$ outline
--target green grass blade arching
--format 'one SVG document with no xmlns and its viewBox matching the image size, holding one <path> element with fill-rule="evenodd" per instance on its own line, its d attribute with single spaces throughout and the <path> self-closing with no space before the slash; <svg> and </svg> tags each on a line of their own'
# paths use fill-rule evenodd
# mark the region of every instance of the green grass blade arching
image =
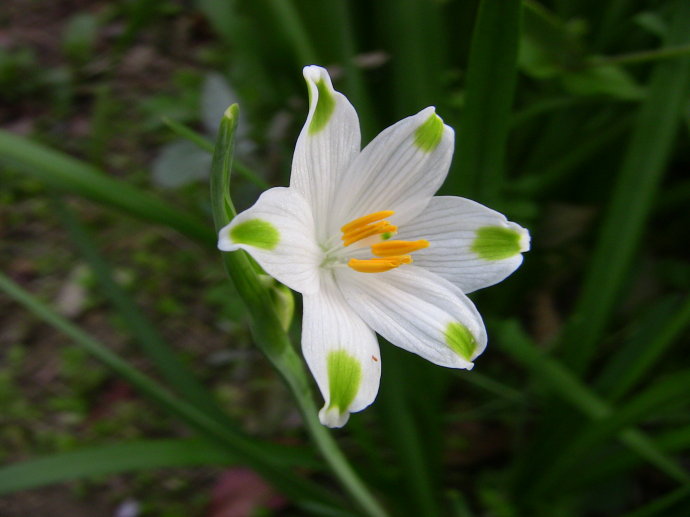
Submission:
<svg viewBox="0 0 690 517">
<path fill-rule="evenodd" d="M 517 0 L 481 0 L 473 35 L 466 80 L 465 104 L 457 139 L 457 153 L 458 173 L 449 178 L 449 191 L 495 205 L 504 182 L 504 163 L 506 142 L 511 120 L 511 111 L 517 75 L 517 54 L 519 43 L 521 15 L 521 2 Z"/>
<path fill-rule="evenodd" d="M 577 488 L 599 483 L 603 480 L 610 479 L 624 472 L 637 467 L 643 462 L 642 458 L 628 449 L 623 449 L 607 457 L 605 462 L 601 462 L 598 468 L 582 472 L 580 476 L 569 480 L 569 486 L 572 485 Z M 659 448 L 659 450 L 669 454 L 674 453 L 680 453 L 690 449 L 690 427 L 687 426 L 654 435 L 654 442 Z"/>
<path fill-rule="evenodd" d="M 226 270 L 247 307 L 251 318 L 251 329 L 255 342 L 282 376 L 290 389 L 302 413 L 308 432 L 331 469 L 347 492 L 369 517 L 383 517 L 387 515 L 379 504 L 352 468 L 328 430 L 319 422 L 317 409 L 304 365 L 291 343 L 276 314 L 267 289 L 260 281 L 245 251 L 222 254 Z M 220 124 L 213 160 L 210 191 L 215 228 L 219 230 L 231 221 L 236 213 L 230 194 L 230 178 L 233 161 L 235 131 L 239 117 L 239 107 L 235 103 L 226 110 Z"/>
<path fill-rule="evenodd" d="M 66 481 L 139 470 L 200 465 L 227 465 L 237 461 L 230 451 L 211 442 L 198 439 L 165 439 L 163 440 L 146 440 L 85 448 L 80 450 L 62 453 L 0 467 L 0 495 Z"/>
<path fill-rule="evenodd" d="M 623 435 L 628 427 L 640 424 L 642 420 L 652 417 L 658 412 L 670 407 L 681 406 L 687 399 L 687 388 L 690 384 L 690 370 L 684 370 L 660 379 L 645 391 L 639 394 L 626 404 L 614 410 L 604 418 L 592 422 L 582 431 L 573 436 L 565 448 L 559 451 L 557 456 L 552 458 L 548 466 L 543 470 L 533 488 L 538 493 L 547 493 L 560 487 L 570 478 L 577 477 L 580 470 L 589 470 L 592 464 L 584 459 L 591 458 L 592 451 L 597 451 L 600 445 L 617 435 Z M 690 487 L 690 475 L 685 471 L 682 476 L 675 478 L 683 484 Z"/>
<path fill-rule="evenodd" d="M 192 405 L 178 398 L 122 359 L 107 348 L 20 287 L 0 272 L 0 290 L 30 310 L 33 314 L 69 337 L 75 342 L 164 409 L 179 418 L 193 428 L 231 450 L 240 462 L 252 468 L 298 504 L 312 500 L 325 504 L 338 506 L 339 501 L 316 484 L 297 476 L 291 471 L 278 464 L 268 448 L 264 448 L 262 443 L 241 434 L 237 431 L 212 419 Z"/>
<path fill-rule="evenodd" d="M 0 467 L 0 495 L 39 487 L 75 479 L 87 479 L 93 477 L 133 471 L 177 467 L 220 465 L 230 465 L 238 462 L 237 457 L 229 450 L 213 442 L 197 438 L 145 440 L 90 447 L 68 452 L 38 458 Z M 286 467 L 317 467 L 318 463 L 309 460 L 309 454 L 304 450 L 265 443 L 264 447 L 271 449 L 275 459 Z"/>
<path fill-rule="evenodd" d="M 603 420 L 613 413 L 612 407 L 589 388 L 557 360 L 541 353 L 515 321 L 511 321 L 495 326 L 500 348 L 526 369 L 538 380 L 548 387 L 552 392 L 569 405 L 594 420 Z M 644 433 L 635 429 L 628 429 L 619 436 L 620 441 L 641 457 L 675 480 L 685 482 L 688 475 L 675 460 L 666 454 Z M 537 480 L 531 480 L 530 485 L 534 484 Z"/>
<path fill-rule="evenodd" d="M 415 358 L 406 357 L 404 352 L 390 349 L 385 356 L 386 374 L 381 381 L 381 406 L 383 411 L 385 430 L 388 435 L 388 440 L 394 449 L 397 470 L 402 473 L 400 488 L 408 494 L 402 501 L 404 506 L 398 508 L 398 512 L 408 510 L 413 515 L 423 515 L 427 517 L 438 517 L 442 514 L 438 504 L 440 498 L 434 483 L 433 458 L 427 441 L 430 437 L 422 433 L 421 423 L 410 396 L 409 365 Z M 436 401 L 439 395 L 430 389 L 425 394 L 439 411 L 443 410 L 440 401 Z M 438 430 L 431 428 L 432 435 L 438 436 L 438 440 L 443 440 Z"/>
<path fill-rule="evenodd" d="M 617 297 L 622 288 L 634 254 L 639 243 L 669 156 L 687 94 L 690 71 L 690 58 L 678 58 L 657 63 L 651 78 L 648 96 L 641 106 L 633 133 L 614 190 L 580 296 L 569 324 L 564 332 L 562 346 L 565 359 L 575 372 L 583 372 L 589 364 L 616 304 Z M 673 5 L 668 45 L 680 45 L 690 43 L 690 2 L 677 0 Z"/>
<path fill-rule="evenodd" d="M 671 492 L 663 496 L 657 498 L 643 507 L 622 516 L 623 517 L 667 517 L 669 509 L 682 503 L 684 504 L 684 508 L 687 509 L 687 500 L 690 499 L 690 487 L 682 487 Z"/>
<path fill-rule="evenodd" d="M 133 217 L 170 227 L 206 246 L 215 246 L 215 237 L 212 231 L 201 221 L 168 204 L 156 197 L 123 182 L 107 176 L 97 169 L 77 159 L 22 137 L 0 130 L 0 160 L 16 165 L 23 171 L 33 176 L 59 190 L 79 195 L 106 206 L 115 208 Z"/>
<path fill-rule="evenodd" d="M 630 338 L 608 362 L 605 368 L 598 378 L 596 386 L 600 392 L 605 394 L 608 400 L 612 401 L 620 399 L 633 389 L 654 367 L 662 356 L 674 343 L 690 325 L 690 297 L 680 302 L 674 297 L 663 300 L 650 310 L 642 319 L 636 333 Z"/>
<path fill-rule="evenodd" d="M 113 305 L 126 324 L 126 328 L 166 381 L 171 386 L 188 401 L 204 411 L 210 416 L 228 425 L 237 425 L 214 403 L 214 397 L 193 375 L 158 331 L 146 317 L 126 291 L 115 281 L 111 268 L 98 251 L 91 237 L 67 206 L 57 198 L 54 203 L 58 217 L 66 228 L 73 242 L 92 270 L 103 292 Z"/>
</svg>

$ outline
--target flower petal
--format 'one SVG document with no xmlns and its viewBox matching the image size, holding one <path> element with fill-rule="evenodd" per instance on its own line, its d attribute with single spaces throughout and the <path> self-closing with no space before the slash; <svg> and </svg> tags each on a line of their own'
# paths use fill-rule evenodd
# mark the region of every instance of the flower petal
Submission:
<svg viewBox="0 0 690 517">
<path fill-rule="evenodd" d="M 416 216 L 426 205 L 447 176 L 454 148 L 454 131 L 436 115 L 434 107 L 428 107 L 417 114 L 402 120 L 380 133 L 355 159 L 342 177 L 338 189 L 339 195 L 334 201 L 334 226 L 330 228 L 331 232 L 353 219 L 381 210 L 393 210 L 397 213 L 391 218 L 391 222 L 399 224 Z"/>
<path fill-rule="evenodd" d="M 375 274 L 358 273 L 348 268 L 338 270 L 337 282 L 346 300 L 357 314 L 378 333 L 395 345 L 414 353 L 438 365 L 455 368 L 472 369 L 472 361 L 485 349 L 487 340 L 486 332 L 481 318 L 473 303 L 456 287 L 446 280 L 434 274 L 412 265 L 404 265 L 391 271 Z"/>
<path fill-rule="evenodd" d="M 316 292 L 319 288 L 318 267 L 323 257 L 323 253 L 316 244 L 313 219 L 310 207 L 306 200 L 295 190 L 283 187 L 278 187 L 266 190 L 252 207 L 239 214 L 219 232 L 218 248 L 223 251 L 245 250 L 256 260 L 267 273 L 292 289 L 302 293 Z"/>
<path fill-rule="evenodd" d="M 381 365 L 378 343 L 374 333 L 351 309 L 345 301 L 330 277 L 324 277 L 321 284 L 322 287 L 318 294 L 304 296 L 304 310 L 302 334 L 302 348 L 304 356 L 326 402 L 319 414 L 321 422 L 329 427 L 342 427 L 347 422 L 350 413 L 360 411 L 372 403 L 378 392 L 381 369 Z"/>
<path fill-rule="evenodd" d="M 529 250 L 530 244 L 529 232 L 515 223 L 508 221 L 503 215 L 476 202 L 458 197 L 440 196 L 433 198 L 424 211 L 414 220 L 409 222 L 400 229 L 396 238 L 405 240 L 426 239 L 431 245 L 414 253 L 414 263 L 416 267 L 424 268 L 445 278 L 467 293 L 496 284 L 506 278 L 521 265 L 523 258 L 521 253 Z"/>
<path fill-rule="evenodd" d="M 310 102 L 309 114 L 297 142 L 293 159 L 290 186 L 300 192 L 311 205 L 315 219 L 322 222 L 317 230 L 323 229 L 323 234 L 318 236 L 321 241 L 326 237 L 327 222 L 332 213 L 330 209 L 338 179 L 359 152 L 361 141 L 359 123 L 356 111 L 345 96 L 334 90 L 328 72 L 323 68 L 316 66 L 306 66 L 303 71 L 308 87 Z"/>
</svg>

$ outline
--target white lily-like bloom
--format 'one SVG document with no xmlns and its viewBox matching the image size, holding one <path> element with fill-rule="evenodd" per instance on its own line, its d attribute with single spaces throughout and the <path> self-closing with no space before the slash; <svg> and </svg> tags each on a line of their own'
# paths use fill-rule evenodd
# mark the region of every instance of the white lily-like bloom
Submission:
<svg viewBox="0 0 690 517">
<path fill-rule="evenodd" d="M 253 206 L 238 215 L 220 231 L 218 247 L 224 251 L 245 250 L 274 278 L 303 295 L 302 352 L 326 402 L 318 415 L 322 423 L 330 427 L 343 427 L 351 414 L 370 406 L 378 391 L 382 366 L 376 332 L 392 343 L 443 367 L 471 369 L 475 358 L 486 348 L 487 336 L 481 316 L 465 294 L 501 281 L 522 263 L 522 252 L 529 250 L 529 232 L 486 206 L 460 197 L 434 196 L 447 175 L 454 147 L 454 133 L 430 107 L 391 126 L 360 151 L 360 131 L 357 113 L 345 96 L 334 90 L 326 69 L 310 65 L 304 69 L 310 100 L 309 113 L 296 145 L 289 188 L 277 187 L 264 192 Z"/>
</svg>

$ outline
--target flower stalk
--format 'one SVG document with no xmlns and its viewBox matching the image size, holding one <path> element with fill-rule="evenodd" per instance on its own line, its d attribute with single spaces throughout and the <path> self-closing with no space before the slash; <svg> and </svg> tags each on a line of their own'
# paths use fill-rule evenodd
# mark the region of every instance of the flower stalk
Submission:
<svg viewBox="0 0 690 517">
<path fill-rule="evenodd" d="M 307 430 L 327 463 L 344 488 L 368 517 L 385 517 L 387 514 L 353 469 L 327 429 L 321 425 L 306 371 L 301 360 L 295 351 L 275 311 L 268 289 L 261 282 L 246 253 L 223 253 L 224 265 L 238 292 L 247 306 L 251 317 L 252 333 L 257 344 L 284 379 L 291 391 L 303 416 Z M 236 214 L 230 195 L 230 175 L 233 159 L 235 130 L 238 122 L 239 108 L 235 103 L 227 109 L 221 121 L 213 159 L 211 179 L 211 200 L 214 222 L 217 231 L 229 223 Z"/>
</svg>

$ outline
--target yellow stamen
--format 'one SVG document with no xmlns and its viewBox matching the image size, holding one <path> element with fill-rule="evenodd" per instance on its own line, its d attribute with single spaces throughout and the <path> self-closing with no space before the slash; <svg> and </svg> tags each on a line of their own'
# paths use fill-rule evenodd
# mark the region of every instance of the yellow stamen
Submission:
<svg viewBox="0 0 690 517">
<path fill-rule="evenodd" d="M 363 239 L 379 234 L 390 232 L 392 233 L 397 231 L 397 227 L 386 221 L 381 221 L 379 222 L 356 228 L 356 229 L 342 235 L 343 245 L 348 246 Z"/>
<path fill-rule="evenodd" d="M 415 241 L 393 240 L 378 243 L 371 245 L 372 253 L 380 257 L 387 257 L 407 254 L 429 247 L 429 242 L 423 239 Z"/>
<path fill-rule="evenodd" d="M 396 268 L 403 264 L 408 264 L 412 262 L 411 256 L 407 255 L 403 255 L 399 256 L 394 256 L 383 258 L 378 258 L 362 260 L 351 258 L 348 262 L 348 266 L 356 271 L 364 273 L 378 273 L 388 271 Z"/>
<path fill-rule="evenodd" d="M 391 216 L 396 212 L 389 210 L 381 211 L 366 215 L 362 217 L 356 219 L 342 226 L 341 231 L 344 233 L 350 233 L 354 231 L 362 228 L 374 222 L 379 221 L 387 217 Z"/>
</svg>

